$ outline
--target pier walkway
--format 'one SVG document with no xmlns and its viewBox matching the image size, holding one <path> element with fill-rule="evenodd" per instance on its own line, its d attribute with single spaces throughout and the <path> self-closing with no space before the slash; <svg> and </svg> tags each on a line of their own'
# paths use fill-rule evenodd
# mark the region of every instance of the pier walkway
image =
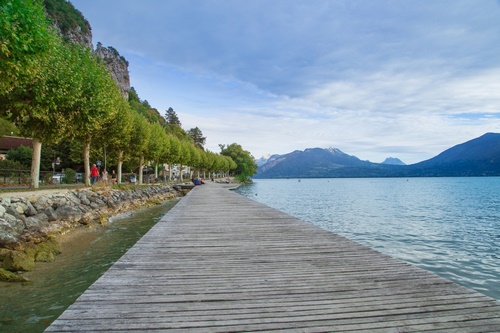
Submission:
<svg viewBox="0 0 500 333">
<path fill-rule="evenodd" d="M 301 332 L 500 332 L 500 302 L 453 283 L 426 271 L 368 248 L 229 191 L 225 185 L 211 183 L 195 188 L 96 282 L 48 328 L 47 332 L 82 332 L 86 331 L 127 332 L 239 332 L 262 331 Z"/>
</svg>

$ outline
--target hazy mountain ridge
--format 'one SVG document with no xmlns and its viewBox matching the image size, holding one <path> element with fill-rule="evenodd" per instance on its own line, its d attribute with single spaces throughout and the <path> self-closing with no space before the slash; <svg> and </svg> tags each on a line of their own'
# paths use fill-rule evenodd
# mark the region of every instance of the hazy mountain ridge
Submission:
<svg viewBox="0 0 500 333">
<path fill-rule="evenodd" d="M 389 157 L 385 159 L 381 164 L 398 165 L 407 165 L 399 159 L 397 158 Z"/>
<path fill-rule="evenodd" d="M 398 159 L 392 158 L 389 162 L 377 163 L 363 161 L 356 157 L 347 154 L 335 148 L 324 149 L 320 148 L 311 148 L 282 155 L 271 155 L 266 162 L 260 165 L 255 178 L 304 178 L 369 177 L 400 177 L 445 176 L 495 176 L 500 175 L 500 133 L 487 133 L 480 137 L 455 146 L 446 150 L 435 157 L 425 161 L 411 165 L 397 164 Z"/>
</svg>

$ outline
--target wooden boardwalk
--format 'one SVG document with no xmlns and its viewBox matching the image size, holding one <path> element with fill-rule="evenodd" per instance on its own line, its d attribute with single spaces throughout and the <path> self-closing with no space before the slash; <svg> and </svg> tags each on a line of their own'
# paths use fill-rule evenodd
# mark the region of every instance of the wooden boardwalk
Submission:
<svg viewBox="0 0 500 333">
<path fill-rule="evenodd" d="M 430 273 L 299 220 L 227 190 L 223 185 L 210 183 L 196 188 L 185 197 L 151 230 L 95 283 L 48 328 L 47 332 L 82 332 L 86 331 L 127 332 L 133 331 L 196 332 L 240 332 L 263 331 L 301 332 L 500 332 L 500 303 L 486 296 L 455 284 Z"/>
</svg>

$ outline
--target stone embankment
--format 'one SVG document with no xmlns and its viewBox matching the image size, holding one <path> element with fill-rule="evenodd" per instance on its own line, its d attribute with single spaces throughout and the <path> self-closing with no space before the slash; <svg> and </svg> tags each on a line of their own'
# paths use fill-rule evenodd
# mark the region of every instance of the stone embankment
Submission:
<svg viewBox="0 0 500 333">
<path fill-rule="evenodd" d="M 23 278 L 12 272 L 32 270 L 35 265 L 35 261 L 53 261 L 56 254 L 60 253 L 60 247 L 54 236 L 67 232 L 79 226 L 94 223 L 106 224 L 110 216 L 146 205 L 156 204 L 182 195 L 182 193 L 169 186 L 152 186 L 129 189 L 115 189 L 105 188 L 97 190 L 89 189 L 71 190 L 59 193 L 45 194 L 34 197 L 5 197 L 0 199 L 0 280 L 13 281 L 23 280 Z"/>
</svg>

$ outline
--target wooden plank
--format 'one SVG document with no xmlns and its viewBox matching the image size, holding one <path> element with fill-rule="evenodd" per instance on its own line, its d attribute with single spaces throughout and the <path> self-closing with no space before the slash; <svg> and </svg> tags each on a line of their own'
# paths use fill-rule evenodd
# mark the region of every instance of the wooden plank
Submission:
<svg viewBox="0 0 500 333">
<path fill-rule="evenodd" d="M 47 332 L 71 332 L 100 331 L 121 332 L 158 330 L 172 332 L 239 332 L 246 331 L 316 332 L 321 331 L 350 332 L 500 332 L 500 305 L 498 301 L 443 279 L 433 274 L 316 227 L 227 190 L 224 185 L 210 183 L 196 187 L 50 326 Z"/>
</svg>

